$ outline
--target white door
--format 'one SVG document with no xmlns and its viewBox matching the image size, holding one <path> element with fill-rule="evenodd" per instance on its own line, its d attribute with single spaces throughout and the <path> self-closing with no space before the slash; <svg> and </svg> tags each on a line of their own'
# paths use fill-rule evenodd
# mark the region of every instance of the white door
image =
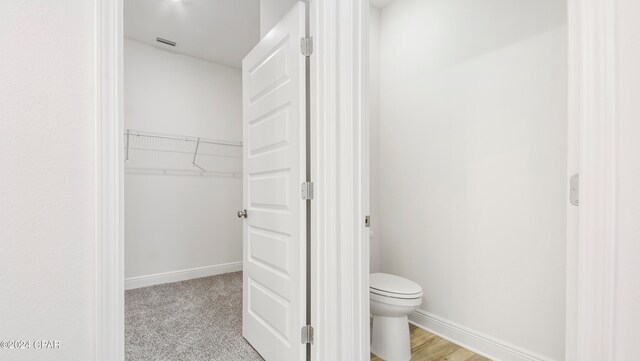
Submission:
<svg viewBox="0 0 640 361">
<path fill-rule="evenodd" d="M 305 11 L 303 3 L 298 2 L 243 60 L 242 68 L 243 80 L 244 166 L 244 206 L 247 212 L 243 227 L 243 335 L 267 361 L 297 361 L 305 359 L 306 346 L 301 344 L 301 328 L 306 322 L 306 201 L 301 198 L 301 185 L 306 179 L 306 108 L 305 59 L 300 50 L 300 39 L 305 36 Z"/>
</svg>

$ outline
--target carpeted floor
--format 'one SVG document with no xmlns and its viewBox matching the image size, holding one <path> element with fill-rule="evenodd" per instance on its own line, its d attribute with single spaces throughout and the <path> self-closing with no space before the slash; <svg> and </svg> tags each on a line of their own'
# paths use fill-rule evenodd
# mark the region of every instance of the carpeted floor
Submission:
<svg viewBox="0 0 640 361">
<path fill-rule="evenodd" d="M 242 272 L 227 274 L 125 291 L 125 352 L 127 361 L 206 361 L 263 360 L 259 355 L 242 337 Z"/>
</svg>

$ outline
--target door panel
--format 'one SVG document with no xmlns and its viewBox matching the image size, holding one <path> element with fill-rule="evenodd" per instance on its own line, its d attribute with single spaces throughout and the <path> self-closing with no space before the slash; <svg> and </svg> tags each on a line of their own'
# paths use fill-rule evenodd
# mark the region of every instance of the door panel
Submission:
<svg viewBox="0 0 640 361">
<path fill-rule="evenodd" d="M 267 361 L 297 361 L 305 358 L 305 348 L 300 341 L 300 331 L 306 320 L 306 206 L 300 195 L 300 186 L 306 179 L 306 109 L 305 58 L 300 52 L 300 38 L 305 36 L 305 5 L 299 1 L 275 27 L 244 59 L 242 68 L 243 80 L 244 166 L 244 205 L 248 213 L 243 228 L 243 335 Z"/>
</svg>

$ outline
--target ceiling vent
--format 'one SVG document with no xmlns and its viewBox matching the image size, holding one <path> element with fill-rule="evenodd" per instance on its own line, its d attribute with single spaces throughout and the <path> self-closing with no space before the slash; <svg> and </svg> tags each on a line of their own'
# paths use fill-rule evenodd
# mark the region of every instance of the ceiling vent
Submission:
<svg viewBox="0 0 640 361">
<path fill-rule="evenodd" d="M 175 47 L 177 43 L 173 41 L 159 37 L 158 38 L 157 36 L 156 41 L 170 46 Z"/>
</svg>

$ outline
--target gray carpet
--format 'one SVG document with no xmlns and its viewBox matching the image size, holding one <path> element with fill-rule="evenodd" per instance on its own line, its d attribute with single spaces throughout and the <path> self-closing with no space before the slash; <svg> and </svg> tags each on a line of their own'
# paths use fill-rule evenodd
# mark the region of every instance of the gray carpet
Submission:
<svg viewBox="0 0 640 361">
<path fill-rule="evenodd" d="M 263 360 L 259 355 L 242 337 L 242 272 L 238 272 L 215 276 L 125 291 L 125 352 L 127 361 L 204 361 Z"/>
</svg>

